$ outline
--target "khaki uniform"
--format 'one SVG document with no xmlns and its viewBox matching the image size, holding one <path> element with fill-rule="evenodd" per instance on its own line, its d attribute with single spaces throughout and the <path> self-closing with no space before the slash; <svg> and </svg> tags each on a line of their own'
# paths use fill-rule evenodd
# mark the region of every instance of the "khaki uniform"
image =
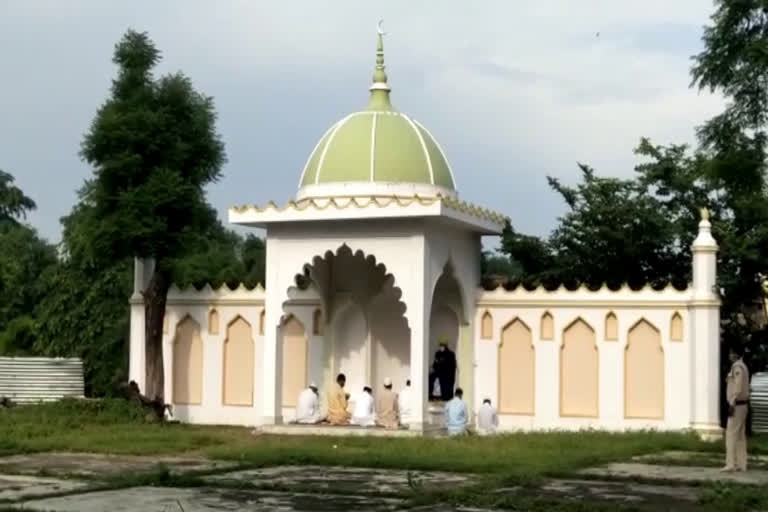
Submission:
<svg viewBox="0 0 768 512">
<path fill-rule="evenodd" d="M 397 428 L 399 424 L 398 418 L 397 401 L 397 396 L 391 389 L 385 389 L 378 394 L 376 402 L 376 424 L 379 426 L 392 429 Z"/>
<path fill-rule="evenodd" d="M 346 395 L 342 387 L 335 383 L 328 395 L 328 414 L 327 421 L 334 425 L 345 425 L 349 424 L 350 414 L 347 410 L 348 404 Z"/>
<path fill-rule="evenodd" d="M 745 471 L 747 467 L 746 420 L 748 411 L 749 389 L 750 379 L 748 369 L 740 358 L 732 366 L 726 380 L 727 385 L 726 392 L 729 407 L 732 411 L 728 418 L 726 432 L 726 468 Z"/>
</svg>

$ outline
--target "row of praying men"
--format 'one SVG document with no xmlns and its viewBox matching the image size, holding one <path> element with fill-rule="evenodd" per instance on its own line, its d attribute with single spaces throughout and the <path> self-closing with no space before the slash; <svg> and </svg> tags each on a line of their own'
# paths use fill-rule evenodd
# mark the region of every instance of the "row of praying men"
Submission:
<svg viewBox="0 0 768 512">
<path fill-rule="evenodd" d="M 384 390 L 376 397 L 375 404 L 371 387 L 365 386 L 362 393 L 355 398 L 353 413 L 348 412 L 350 395 L 343 390 L 347 380 L 344 374 L 338 374 L 336 383 L 328 393 L 327 401 L 328 405 L 328 412 L 326 416 L 321 414 L 317 386 L 313 383 L 300 393 L 296 410 L 296 423 L 307 424 L 315 424 L 328 421 L 331 425 L 355 425 L 367 427 L 376 426 L 393 429 L 402 426 L 407 426 L 410 416 L 410 379 L 406 383 L 406 387 L 397 395 L 392 389 L 392 381 L 388 378 L 384 379 L 383 385 Z"/>
<path fill-rule="evenodd" d="M 302 424 L 316 424 L 326 421 L 333 425 L 355 425 L 365 427 L 377 426 L 392 429 L 408 425 L 410 417 L 410 380 L 406 381 L 406 386 L 398 395 L 392 391 L 392 381 L 388 378 L 384 379 L 382 392 L 374 400 L 371 387 L 365 386 L 362 393 L 354 400 L 354 407 L 351 415 L 348 409 L 350 395 L 343 390 L 347 380 L 344 374 L 339 374 L 334 385 L 328 394 L 328 414 L 324 417 L 320 410 L 318 387 L 313 383 L 300 393 L 296 410 L 296 422 Z M 462 435 L 467 432 L 468 418 L 467 408 L 463 398 L 463 390 L 458 387 L 444 409 L 445 427 L 450 435 Z M 487 397 L 478 412 L 477 423 L 477 430 L 480 435 L 490 435 L 495 433 L 498 425 L 498 414 Z"/>
</svg>

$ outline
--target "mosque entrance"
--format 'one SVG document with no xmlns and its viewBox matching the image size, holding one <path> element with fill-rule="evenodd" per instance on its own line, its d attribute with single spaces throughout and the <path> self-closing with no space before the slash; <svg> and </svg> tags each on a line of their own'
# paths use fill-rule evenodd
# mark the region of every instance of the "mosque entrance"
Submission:
<svg viewBox="0 0 768 512">
<path fill-rule="evenodd" d="M 459 284 L 453 273 L 453 269 L 449 262 L 445 267 L 436 284 L 433 295 L 430 319 L 430 327 L 429 354 L 431 361 L 429 377 L 428 398 L 431 402 L 442 402 L 452 399 L 455 388 L 459 386 L 461 369 L 459 364 L 460 338 L 461 328 L 464 323 L 464 315 L 461 291 Z"/>
<path fill-rule="evenodd" d="M 297 286 L 305 288 L 313 286 L 320 297 L 323 327 L 323 369 L 322 382 L 325 389 L 330 387 L 338 373 L 344 373 L 347 379 L 346 390 L 352 395 L 361 392 L 364 386 L 369 386 L 375 390 L 380 388 L 385 378 L 390 378 L 397 389 L 403 387 L 410 374 L 410 330 L 404 314 L 405 306 L 400 300 L 401 291 L 395 286 L 395 277 L 388 273 L 384 265 L 376 262 L 375 258 L 360 251 L 354 252 L 346 245 L 342 245 L 335 253 L 330 251 L 314 258 L 312 263 L 306 266 L 302 275 L 297 276 Z"/>
</svg>

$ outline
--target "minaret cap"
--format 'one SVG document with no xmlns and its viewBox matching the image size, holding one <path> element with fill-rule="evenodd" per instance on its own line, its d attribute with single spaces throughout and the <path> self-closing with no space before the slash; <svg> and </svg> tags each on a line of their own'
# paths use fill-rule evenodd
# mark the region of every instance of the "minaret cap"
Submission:
<svg viewBox="0 0 768 512">
<path fill-rule="evenodd" d="M 369 89 L 371 92 L 370 102 L 368 108 L 370 110 L 392 110 L 389 94 L 391 90 L 388 84 L 388 78 L 385 70 L 383 44 L 383 37 L 385 33 L 382 28 L 383 20 L 379 20 L 377 27 L 377 35 L 378 39 L 377 43 L 376 60 L 375 70 L 373 76 L 373 82 Z"/>
</svg>

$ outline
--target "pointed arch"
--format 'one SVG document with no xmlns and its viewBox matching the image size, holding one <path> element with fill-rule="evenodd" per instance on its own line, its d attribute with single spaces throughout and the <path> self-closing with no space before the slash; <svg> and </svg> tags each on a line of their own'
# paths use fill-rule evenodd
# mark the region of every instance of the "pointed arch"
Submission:
<svg viewBox="0 0 768 512">
<path fill-rule="evenodd" d="M 253 406 L 254 385 L 255 351 L 251 324 L 245 320 L 242 316 L 238 315 L 227 326 L 223 350 L 223 375 L 222 400 L 224 405 L 243 406 Z"/>
<path fill-rule="evenodd" d="M 305 327 L 294 315 L 289 314 L 282 323 L 280 331 L 282 342 L 283 359 L 282 376 L 282 407 L 296 407 L 298 394 L 307 386 L 308 352 L 308 341 Z"/>
<path fill-rule="evenodd" d="M 209 312 L 208 319 L 208 330 L 209 334 L 213 335 L 217 335 L 219 332 L 219 315 L 218 311 L 213 307 Z"/>
<path fill-rule="evenodd" d="M 535 410 L 535 351 L 531 329 L 520 318 L 515 318 L 504 327 L 501 332 L 501 342 L 498 348 L 498 411 L 503 414 L 533 415 Z"/>
<path fill-rule="evenodd" d="M 664 354 L 660 330 L 643 318 L 637 322 L 629 329 L 624 357 L 624 418 L 664 419 L 665 367 Z"/>
<path fill-rule="evenodd" d="M 672 316 L 670 322 L 670 340 L 679 342 L 683 341 L 684 337 L 684 327 L 683 318 L 681 314 L 677 311 L 675 311 Z"/>
<path fill-rule="evenodd" d="M 259 333 L 260 335 L 264 335 L 265 329 L 265 308 L 262 308 L 262 309 L 259 316 Z"/>
<path fill-rule="evenodd" d="M 491 313 L 486 309 L 481 318 L 481 339 L 493 339 L 493 319 Z"/>
<path fill-rule="evenodd" d="M 173 404 L 196 405 L 202 403 L 203 361 L 203 348 L 200 325 L 189 315 L 185 315 L 176 325 L 175 334 L 172 345 L 172 358 L 173 362 L 172 371 L 173 386 L 172 390 Z"/>
<path fill-rule="evenodd" d="M 574 417 L 598 417 L 599 409 L 599 362 L 595 331 L 584 319 L 578 317 L 563 330 L 563 340 L 560 352 L 560 415 Z"/>
<path fill-rule="evenodd" d="M 605 322 L 605 341 L 618 341 L 619 330 L 618 319 L 616 315 L 612 310 L 606 315 Z"/>
<path fill-rule="evenodd" d="M 540 338 L 543 340 L 554 340 L 554 319 L 552 315 L 549 311 L 545 311 L 541 317 L 540 326 Z"/>
<path fill-rule="evenodd" d="M 312 331 L 313 335 L 323 335 L 324 331 L 323 330 L 323 320 L 322 311 L 320 308 L 316 308 L 313 312 L 313 318 Z"/>
</svg>

